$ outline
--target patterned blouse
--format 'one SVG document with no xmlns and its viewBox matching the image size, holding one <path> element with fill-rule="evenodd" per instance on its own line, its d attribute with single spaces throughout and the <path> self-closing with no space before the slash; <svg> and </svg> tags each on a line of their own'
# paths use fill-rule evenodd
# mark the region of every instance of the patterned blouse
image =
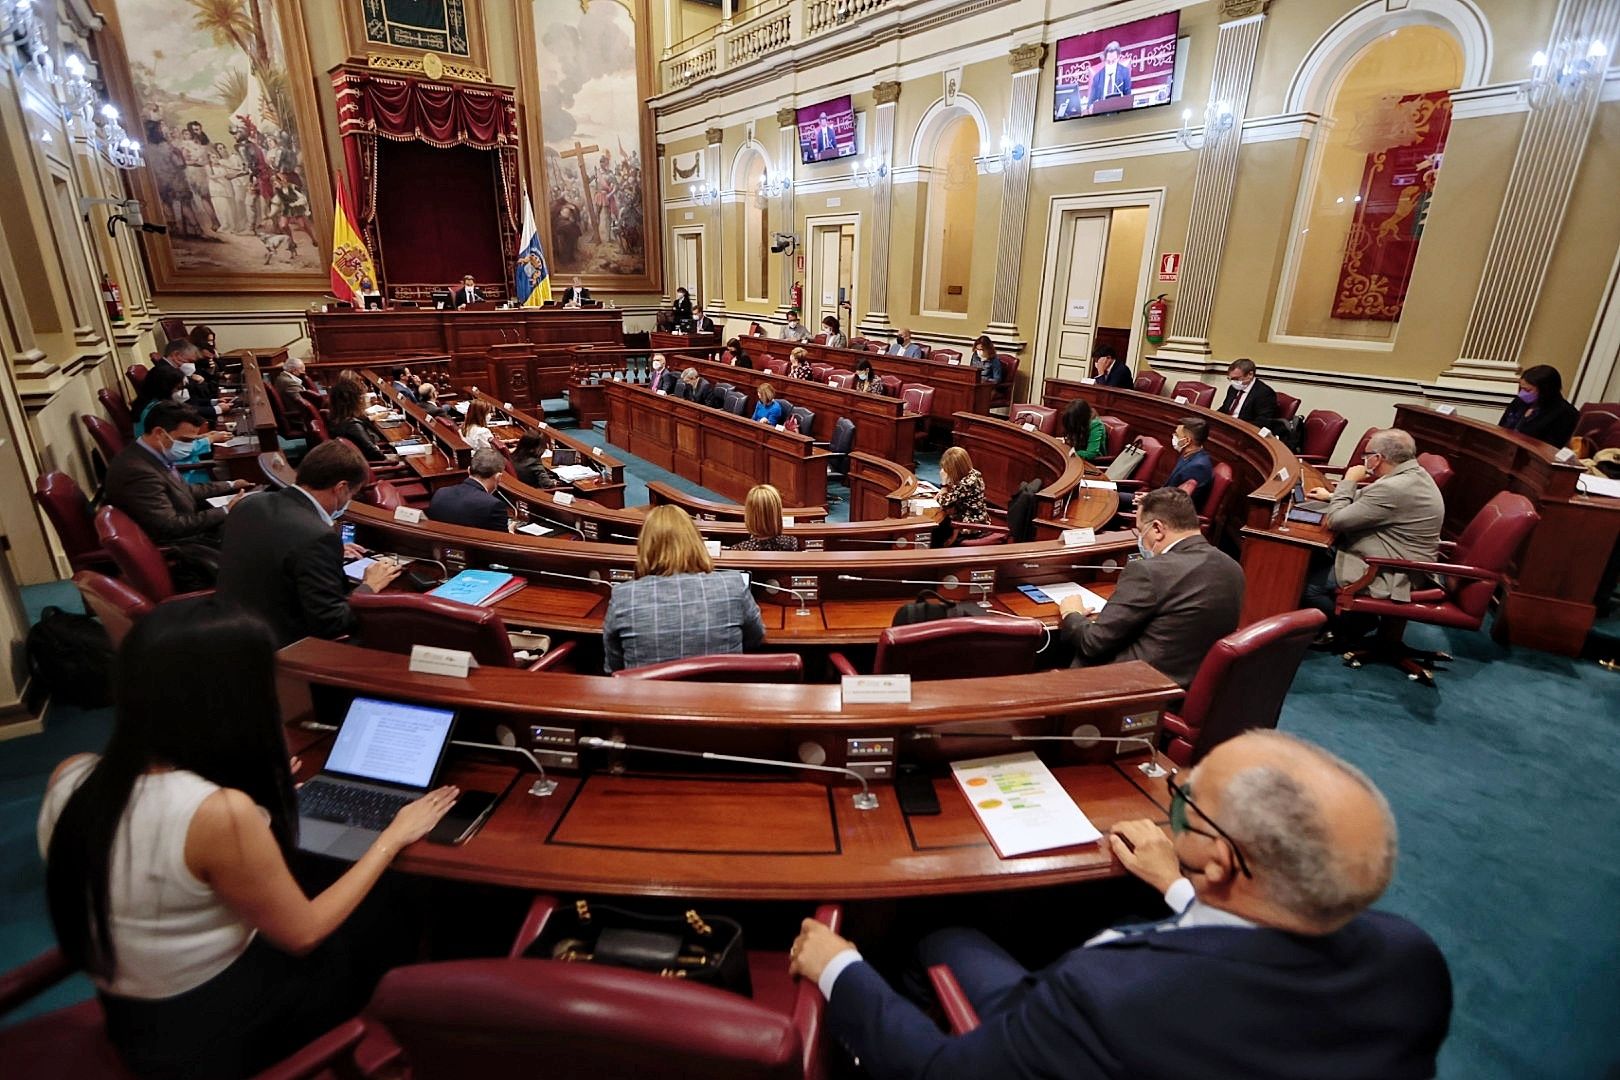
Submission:
<svg viewBox="0 0 1620 1080">
<path fill-rule="evenodd" d="M 749 551 L 798 551 L 800 546 L 797 539 L 788 535 L 780 534 L 772 537 L 751 537 L 732 545 L 732 550 Z"/>
<path fill-rule="evenodd" d="M 869 380 L 862 381 L 858 375 L 850 384 L 850 388 L 860 392 L 881 395 L 885 394 L 885 389 L 879 377 L 874 373 Z"/>
<path fill-rule="evenodd" d="M 973 469 L 964 477 L 955 483 L 942 486 L 936 498 L 940 505 L 958 524 L 977 524 L 988 523 L 989 519 L 986 504 L 984 480 L 978 469 Z"/>
<path fill-rule="evenodd" d="M 789 376 L 794 379 L 803 380 L 809 380 L 813 378 L 811 367 L 811 362 L 807 357 L 790 361 Z"/>
</svg>

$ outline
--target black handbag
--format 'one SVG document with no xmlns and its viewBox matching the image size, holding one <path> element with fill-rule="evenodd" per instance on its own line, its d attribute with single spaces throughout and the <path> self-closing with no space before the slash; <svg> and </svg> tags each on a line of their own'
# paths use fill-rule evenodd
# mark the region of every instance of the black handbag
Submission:
<svg viewBox="0 0 1620 1080">
<path fill-rule="evenodd" d="M 690 980 L 751 997 L 752 990 L 741 924 L 721 916 L 702 916 L 693 909 L 681 914 L 655 915 L 580 899 L 570 908 L 560 908 L 548 919 L 546 930 L 526 952 L 528 957 L 606 964 L 634 969 L 670 978 Z"/>
<path fill-rule="evenodd" d="M 948 601 L 933 589 L 924 589 L 917 594 L 916 600 L 899 608 L 892 619 L 891 626 L 901 626 L 947 618 L 980 616 L 984 614 L 984 609 L 979 604 Z"/>
</svg>

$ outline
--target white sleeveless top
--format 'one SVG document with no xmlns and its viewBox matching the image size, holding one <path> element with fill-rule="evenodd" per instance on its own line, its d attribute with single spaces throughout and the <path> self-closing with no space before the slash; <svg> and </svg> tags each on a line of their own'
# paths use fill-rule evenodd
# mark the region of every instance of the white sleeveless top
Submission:
<svg viewBox="0 0 1620 1080">
<path fill-rule="evenodd" d="M 168 998 L 195 988 L 222 972 L 245 951 L 256 933 L 221 902 L 213 890 L 190 873 L 183 854 L 192 818 L 203 801 L 221 788 L 187 770 L 145 774 L 136 780 L 125 815 L 114 836 L 109 883 L 109 913 L 117 963 L 113 981 L 96 980 L 101 989 L 119 996 L 142 999 Z M 42 858 L 46 853 L 52 832 L 65 804 L 98 760 L 90 756 L 68 767 L 46 793 L 36 829 Z"/>
</svg>

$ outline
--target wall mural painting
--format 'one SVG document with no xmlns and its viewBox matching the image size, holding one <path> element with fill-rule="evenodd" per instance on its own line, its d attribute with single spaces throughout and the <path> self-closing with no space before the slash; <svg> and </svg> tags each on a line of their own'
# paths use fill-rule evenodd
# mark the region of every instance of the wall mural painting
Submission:
<svg viewBox="0 0 1620 1080">
<path fill-rule="evenodd" d="M 329 186 L 308 90 L 308 64 L 291 10 L 277 0 L 118 0 L 115 17 L 127 64 L 127 98 L 148 166 L 131 176 L 149 220 L 167 225 L 167 236 L 144 236 L 159 290 L 221 291 L 318 288 L 327 275 L 321 237 L 329 235 Z M 288 28 L 296 52 L 289 54 Z"/>
<path fill-rule="evenodd" d="M 540 176 L 536 210 L 550 238 L 546 248 L 554 275 L 578 275 L 592 285 L 630 289 L 657 288 L 659 265 L 654 204 L 658 174 L 650 165 L 652 138 L 645 102 L 649 70 L 646 0 L 531 0 L 528 20 L 538 91 L 527 95 L 540 106 L 531 110 L 531 155 L 540 147 L 530 174 Z"/>
</svg>

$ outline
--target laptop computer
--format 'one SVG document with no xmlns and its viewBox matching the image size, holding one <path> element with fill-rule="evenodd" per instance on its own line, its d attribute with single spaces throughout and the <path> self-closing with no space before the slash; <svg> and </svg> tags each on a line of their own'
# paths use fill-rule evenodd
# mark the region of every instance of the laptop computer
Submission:
<svg viewBox="0 0 1620 1080">
<path fill-rule="evenodd" d="M 357 696 L 352 702 L 336 736 L 324 769 L 298 789 L 301 850 L 348 860 L 360 858 L 403 806 L 432 790 L 450 742 L 457 712 L 451 709 Z"/>
<path fill-rule="evenodd" d="M 1308 499 L 1304 488 L 1303 479 L 1298 479 L 1293 494 L 1293 504 L 1294 508 L 1316 512 L 1323 512 L 1328 509 L 1329 503 L 1325 501 Z"/>
</svg>

